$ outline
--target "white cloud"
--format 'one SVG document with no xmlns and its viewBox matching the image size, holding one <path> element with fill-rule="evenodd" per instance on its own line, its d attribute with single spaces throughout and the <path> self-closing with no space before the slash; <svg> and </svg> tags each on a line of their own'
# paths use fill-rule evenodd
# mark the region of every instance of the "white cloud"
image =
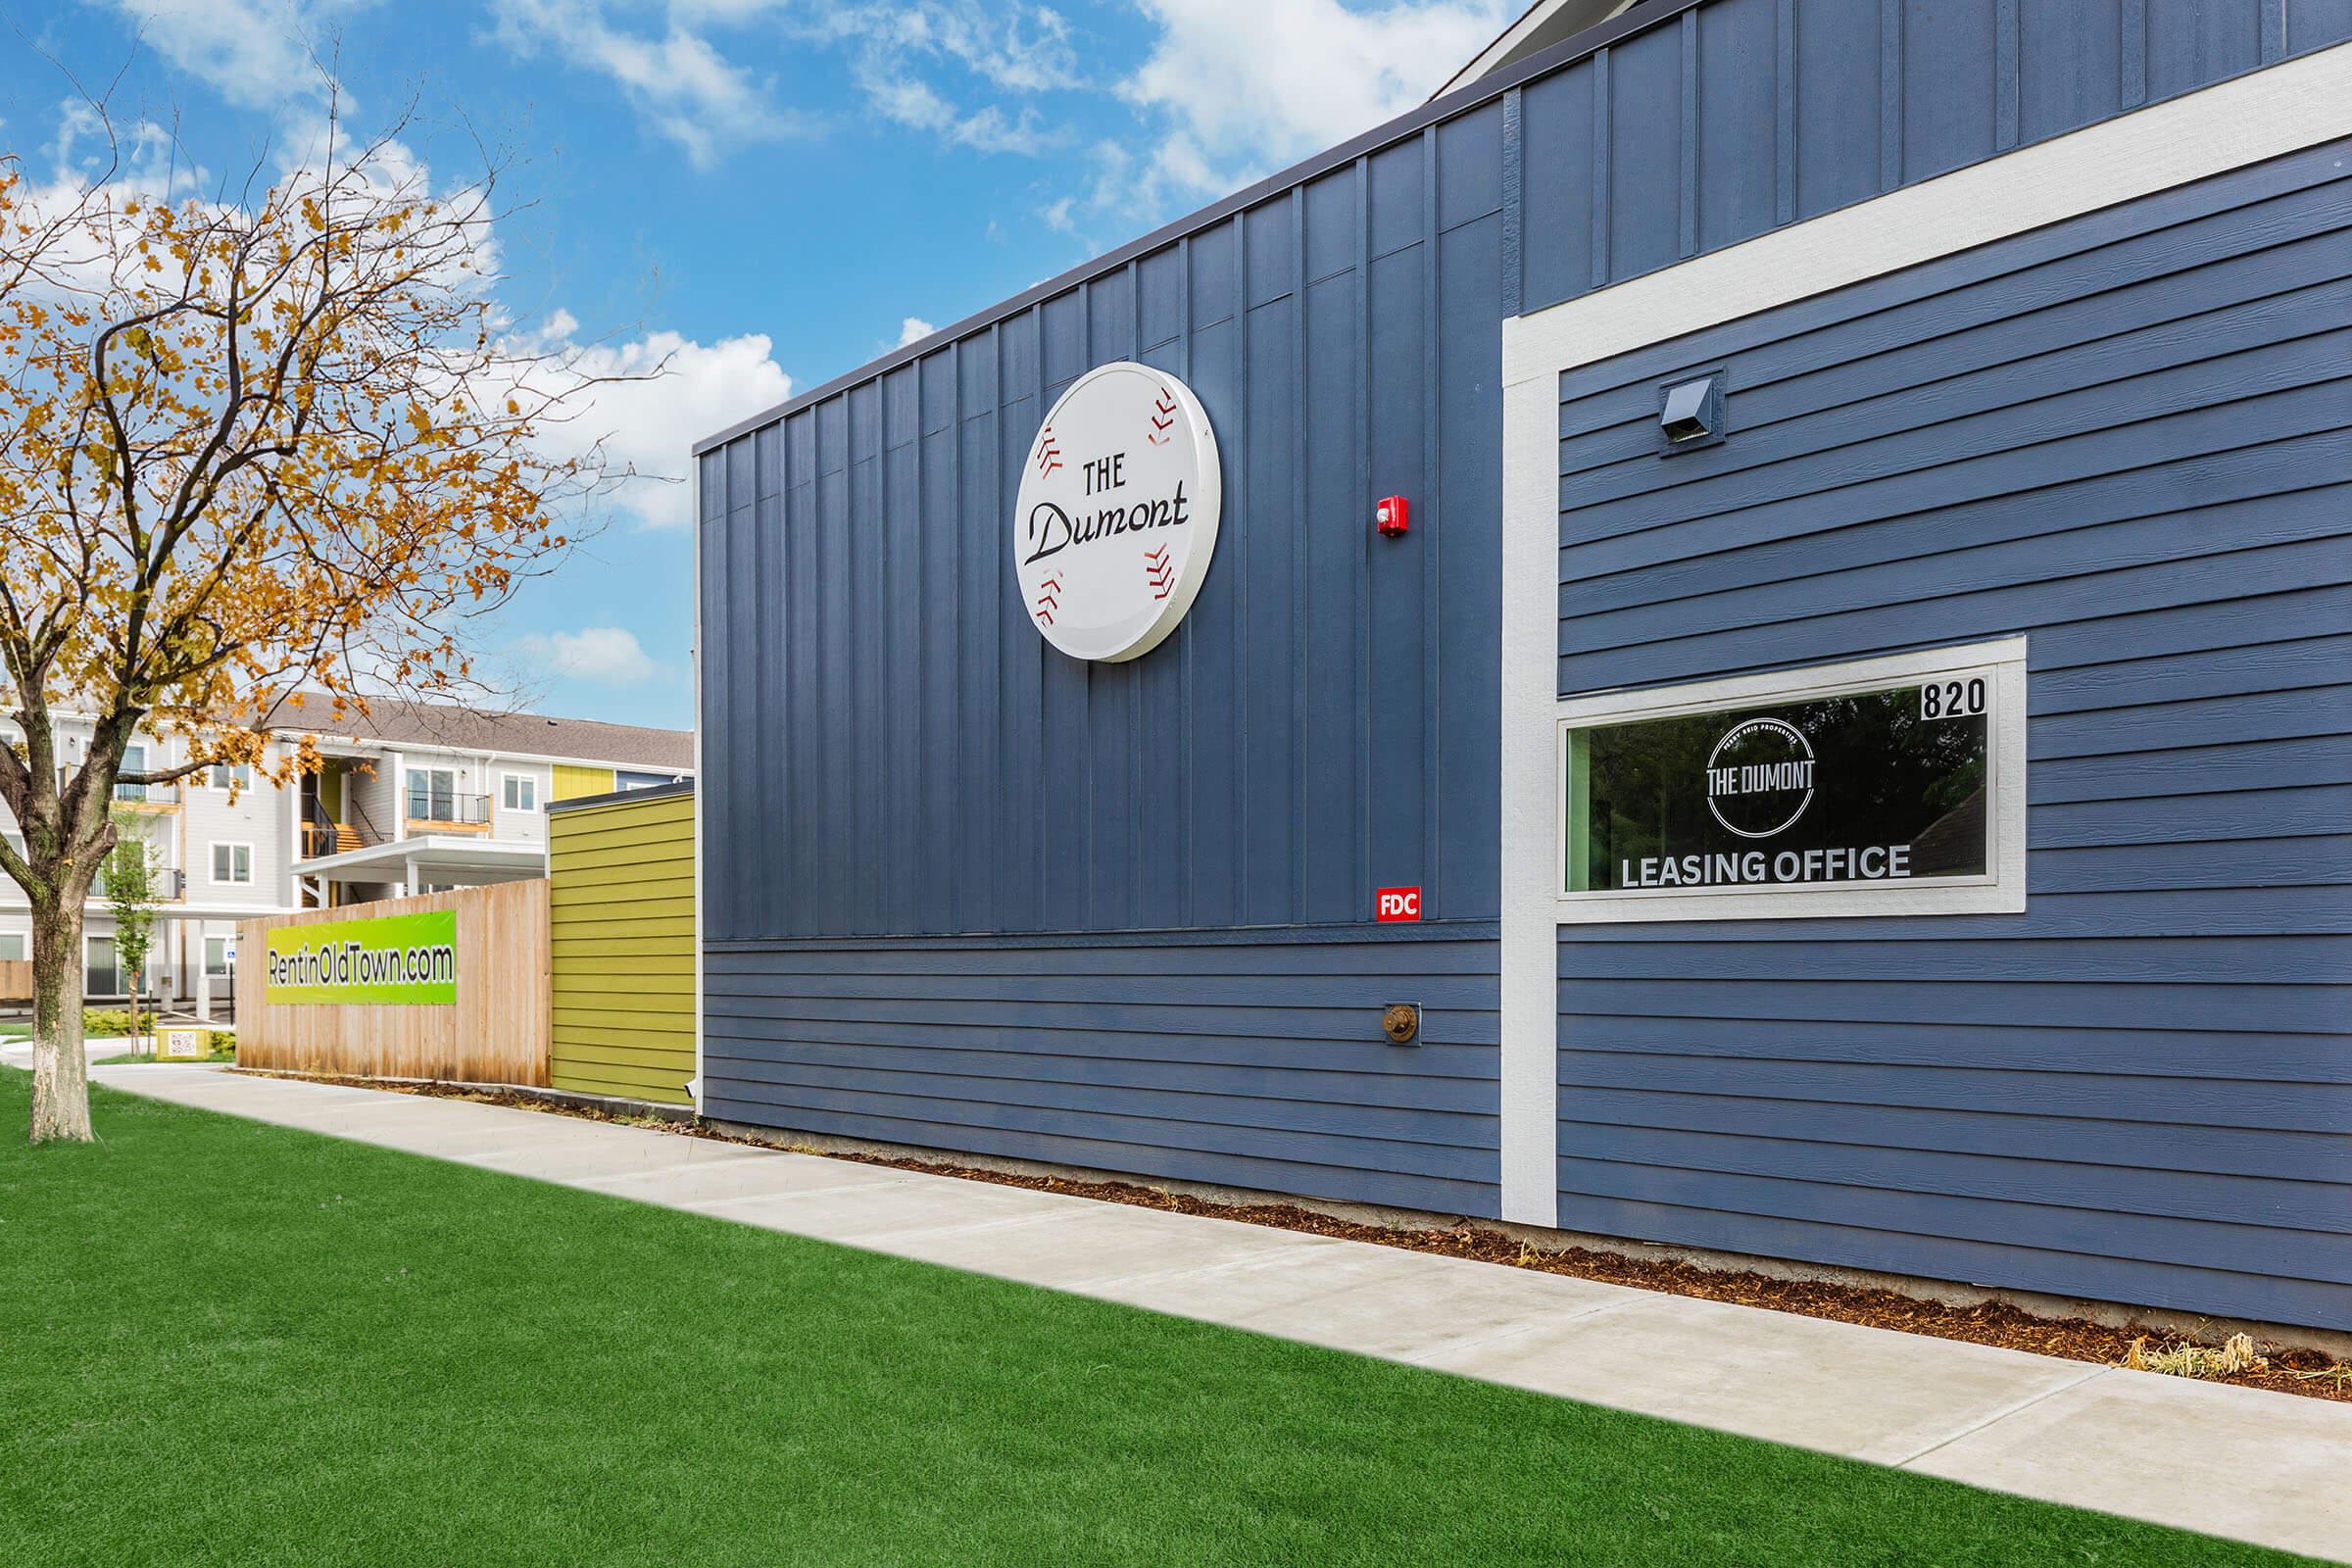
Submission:
<svg viewBox="0 0 2352 1568">
<path fill-rule="evenodd" d="M 625 685 L 643 682 L 659 672 L 660 667 L 644 649 L 635 633 L 623 627 L 592 626 L 575 631 L 527 634 L 516 639 L 512 649 L 514 656 L 537 671 L 553 677 L 582 680 L 605 685 Z"/>
<path fill-rule="evenodd" d="M 772 102 L 772 88 L 727 59 L 705 37 L 672 18 L 659 35 L 613 26 L 598 0 L 497 0 L 494 36 L 521 58 L 534 58 L 543 48 L 579 69 L 601 74 L 615 82 L 654 130 L 677 143 L 696 167 L 710 168 L 726 153 L 752 143 L 812 132 L 816 122 L 809 117 Z"/>
<path fill-rule="evenodd" d="M 1489 42 L 1515 8 L 1497 0 L 1406 0 L 1363 10 L 1333 0 L 1136 0 L 1158 33 L 1147 61 L 1117 84 L 1117 93 L 1143 116 L 1151 130 L 1143 137 L 1098 143 L 1091 154 L 1097 174 L 1085 198 L 1057 200 L 1040 213 L 1050 228 L 1076 233 L 1079 214 L 1144 224 L 1169 217 L 1171 209 L 1216 198 L 1410 109 Z"/>
<path fill-rule="evenodd" d="M 194 162 L 171 129 L 146 119 L 114 122 L 84 98 L 69 98 L 61 104 L 58 131 L 47 151 L 56 169 L 55 183 L 44 192 L 48 203 L 63 201 L 108 177 L 126 191 L 153 197 L 183 198 L 211 184 L 207 172 Z"/>
<path fill-rule="evenodd" d="M 178 69 L 204 80 L 229 102 L 247 108 L 281 109 L 289 99 L 321 97 L 330 82 L 322 67 L 333 48 L 332 31 L 340 18 L 364 7 L 368 0 L 111 0 L 111 6 L 142 38 Z"/>
<path fill-rule="evenodd" d="M 1355 10 L 1335 0 L 1138 0 L 1161 34 L 1150 58 L 1119 89 L 1129 102 L 1163 115 L 1188 146 L 1155 148 L 1152 163 L 1183 178 L 1206 173 L 1197 159 L 1257 167 L 1299 159 L 1415 106 L 1494 37 L 1508 14 L 1499 0 L 1407 0 L 1375 9 Z"/>
<path fill-rule="evenodd" d="M 915 317 L 904 318 L 897 347 L 909 346 L 933 334 L 937 329 L 933 323 Z"/>
<path fill-rule="evenodd" d="M 542 430 L 542 443 L 558 456 L 581 456 L 600 442 L 610 467 L 625 473 L 608 499 L 645 527 L 684 527 L 691 521 L 690 452 L 695 441 L 790 397 L 793 379 L 775 363 L 766 334 L 748 334 L 705 344 L 671 331 L 654 331 L 633 340 L 610 343 L 575 341 L 576 321 L 561 311 L 524 344 L 549 356 L 531 379 L 547 391 L 561 390 L 564 380 L 596 383 L 570 395 L 566 421 Z"/>
<path fill-rule="evenodd" d="M 934 79 L 933 72 L 943 66 L 975 79 L 987 90 L 1029 96 L 1075 86 L 1080 78 L 1066 22 L 1054 10 L 1017 3 L 996 8 L 976 0 L 926 0 L 914 5 L 834 4 L 820 7 L 809 20 L 793 24 L 799 35 L 820 42 L 851 45 L 857 54 L 852 75 L 871 108 L 888 120 L 983 152 L 1037 156 L 1061 139 L 1047 130 L 1033 103 L 1009 111 L 998 102 L 967 110 L 951 101 L 953 86 Z"/>
<path fill-rule="evenodd" d="M 933 132 L 952 144 L 986 151 L 1035 155 L 1050 142 L 1035 109 L 1027 106 L 1008 118 L 999 106 L 989 105 L 965 115 L 945 101 L 929 83 L 911 74 L 893 74 L 880 68 L 859 68 L 858 82 L 869 103 L 886 118 L 913 128 Z"/>
<path fill-rule="evenodd" d="M 819 130 L 822 118 L 777 102 L 774 84 L 733 63 L 763 42 L 751 30 L 762 24 L 791 43 L 849 54 L 851 79 L 871 109 L 887 121 L 938 136 L 951 145 L 995 153 L 1037 154 L 1054 143 L 1034 105 L 968 101 L 996 95 L 1031 96 L 1079 84 L 1068 22 L 1053 8 L 1010 0 L 920 0 L 908 5 L 841 0 L 496 0 L 492 37 L 522 59 L 547 53 L 614 81 L 653 129 L 678 143 L 698 167 L 710 167 L 740 146 Z"/>
<path fill-rule="evenodd" d="M 800 29 L 808 35 L 824 40 L 860 39 L 880 57 L 902 59 L 920 57 L 956 65 L 1000 90 L 1031 94 L 1077 85 L 1080 76 L 1067 20 L 1052 8 L 1020 4 L 991 5 L 979 0 L 922 0 L 915 4 L 821 4 Z"/>
</svg>

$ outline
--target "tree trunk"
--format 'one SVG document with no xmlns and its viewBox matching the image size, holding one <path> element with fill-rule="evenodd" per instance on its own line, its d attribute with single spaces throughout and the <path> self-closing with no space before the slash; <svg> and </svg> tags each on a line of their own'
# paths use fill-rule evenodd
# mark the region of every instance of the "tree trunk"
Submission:
<svg viewBox="0 0 2352 1568">
<path fill-rule="evenodd" d="M 87 1090 L 87 1064 L 83 1042 L 81 958 L 83 916 L 78 899 L 46 908 L 44 900 L 34 899 L 31 912 L 35 1038 L 30 1141 L 93 1141 Z"/>
</svg>

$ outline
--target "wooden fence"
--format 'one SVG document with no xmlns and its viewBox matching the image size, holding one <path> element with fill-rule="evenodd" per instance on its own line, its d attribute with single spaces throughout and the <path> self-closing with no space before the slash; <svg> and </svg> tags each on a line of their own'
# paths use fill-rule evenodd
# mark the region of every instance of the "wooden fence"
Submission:
<svg viewBox="0 0 2352 1568">
<path fill-rule="evenodd" d="M 547 880 L 528 880 L 244 921 L 239 926 L 235 982 L 238 1062 L 243 1067 L 334 1074 L 545 1086 L 548 1082 L 550 1003 L 548 969 L 550 899 Z M 456 1000 L 454 1004 L 273 1004 L 266 1001 L 268 934 L 272 928 L 334 923 L 440 909 L 456 910 Z"/>
</svg>

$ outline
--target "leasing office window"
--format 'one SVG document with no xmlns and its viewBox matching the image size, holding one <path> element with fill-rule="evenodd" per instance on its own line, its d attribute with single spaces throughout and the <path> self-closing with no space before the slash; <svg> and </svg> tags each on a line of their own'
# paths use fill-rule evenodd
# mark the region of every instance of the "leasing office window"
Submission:
<svg viewBox="0 0 2352 1568">
<path fill-rule="evenodd" d="M 229 956 L 229 939 L 221 936 L 207 936 L 204 944 L 205 971 L 208 976 L 217 979 L 229 978 L 233 972 Z"/>
<path fill-rule="evenodd" d="M 249 884 L 253 881 L 252 849 L 251 844 L 216 842 L 211 845 L 211 881 L 218 885 Z"/>
<path fill-rule="evenodd" d="M 2024 908 L 2024 650 L 2013 642 L 1567 702 L 1560 706 L 1559 917 L 1566 921 L 1753 918 L 1813 914 L 1997 912 Z"/>
<path fill-rule="evenodd" d="M 538 808 L 536 795 L 536 778 L 528 775 L 504 774 L 502 778 L 501 806 L 504 810 L 532 811 Z"/>
</svg>

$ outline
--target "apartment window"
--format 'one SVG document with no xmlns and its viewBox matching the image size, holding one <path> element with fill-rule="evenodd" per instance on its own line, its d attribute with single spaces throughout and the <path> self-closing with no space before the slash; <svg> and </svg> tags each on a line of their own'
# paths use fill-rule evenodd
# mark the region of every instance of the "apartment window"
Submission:
<svg viewBox="0 0 2352 1568">
<path fill-rule="evenodd" d="M 26 854 L 25 842 L 22 833 L 16 829 L 0 831 L 0 840 L 4 840 L 11 851 L 21 858 Z"/>
<path fill-rule="evenodd" d="M 407 771 L 407 816 L 412 820 L 438 821 L 444 822 L 457 820 L 456 771 L 449 768 L 413 768 Z"/>
<path fill-rule="evenodd" d="M 117 963 L 116 944 L 113 936 L 93 936 L 85 937 L 85 994 L 93 996 L 118 996 L 126 994 Z"/>
<path fill-rule="evenodd" d="M 520 811 L 532 811 L 537 809 L 536 779 L 528 775 L 504 774 L 502 778 L 502 809 Z"/>
<path fill-rule="evenodd" d="M 683 775 L 646 771 L 616 769 L 614 776 L 614 790 L 624 792 L 660 787 L 681 781 Z"/>
<path fill-rule="evenodd" d="M 220 936 L 209 936 L 205 939 L 204 952 L 205 973 L 215 979 L 228 978 L 231 974 L 231 963 L 228 956 L 230 939 Z"/>
<path fill-rule="evenodd" d="M 211 847 L 211 881 L 217 885 L 250 884 L 253 880 L 252 848 L 251 844 L 215 842 Z"/>
<path fill-rule="evenodd" d="M 22 933 L 0 933 L 0 961 L 22 961 L 25 959 L 27 937 Z"/>
<path fill-rule="evenodd" d="M 121 768 L 124 773 L 145 771 L 147 751 L 144 745 L 132 744 L 124 748 Z M 138 783 L 117 783 L 114 794 L 116 800 L 129 802 L 142 802 L 148 799 L 148 786 Z"/>
<path fill-rule="evenodd" d="M 236 790 L 242 792 L 253 785 L 253 772 L 250 763 L 213 763 L 207 771 L 207 783 L 210 788 L 220 791 Z"/>
</svg>

